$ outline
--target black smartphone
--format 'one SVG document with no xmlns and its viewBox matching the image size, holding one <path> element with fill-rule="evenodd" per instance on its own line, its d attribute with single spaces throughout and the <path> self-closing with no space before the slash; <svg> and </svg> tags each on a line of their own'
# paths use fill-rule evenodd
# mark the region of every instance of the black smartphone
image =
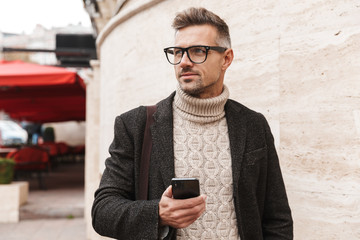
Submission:
<svg viewBox="0 0 360 240">
<path fill-rule="evenodd" d="M 196 197 L 200 195 L 199 179 L 195 178 L 172 178 L 171 182 L 172 186 L 172 188 L 173 198 L 178 199 L 184 199 Z"/>
</svg>

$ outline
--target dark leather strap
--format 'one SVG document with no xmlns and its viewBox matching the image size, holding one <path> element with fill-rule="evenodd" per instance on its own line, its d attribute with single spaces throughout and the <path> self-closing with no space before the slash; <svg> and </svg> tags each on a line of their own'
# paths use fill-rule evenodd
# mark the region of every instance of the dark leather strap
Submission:
<svg viewBox="0 0 360 240">
<path fill-rule="evenodd" d="M 150 127 L 153 123 L 154 121 L 153 114 L 155 113 L 156 109 L 156 105 L 152 106 L 147 106 L 146 108 L 147 112 L 146 127 L 145 125 L 144 137 L 143 141 L 141 158 L 140 165 L 139 187 L 139 200 L 147 200 L 148 198 L 148 184 L 149 172 L 150 160 L 152 145 L 152 141 Z"/>
</svg>

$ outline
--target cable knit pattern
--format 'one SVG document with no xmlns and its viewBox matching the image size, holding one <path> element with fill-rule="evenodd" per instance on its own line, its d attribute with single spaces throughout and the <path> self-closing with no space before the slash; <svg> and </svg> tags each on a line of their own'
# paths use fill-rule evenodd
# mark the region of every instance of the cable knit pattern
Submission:
<svg viewBox="0 0 360 240">
<path fill-rule="evenodd" d="M 175 173 L 176 177 L 195 177 L 199 179 L 201 192 L 207 195 L 207 202 L 206 211 L 200 218 L 187 228 L 178 230 L 177 235 L 177 239 L 216 239 L 239 240 L 236 220 L 236 216 L 233 201 L 233 190 L 230 148 L 228 134 L 228 129 L 225 115 L 224 106 L 229 96 L 229 91 L 225 85 L 222 95 L 208 99 L 199 99 L 191 97 L 178 88 L 175 96 L 173 105 L 174 119 L 174 143 L 175 165 Z"/>
</svg>

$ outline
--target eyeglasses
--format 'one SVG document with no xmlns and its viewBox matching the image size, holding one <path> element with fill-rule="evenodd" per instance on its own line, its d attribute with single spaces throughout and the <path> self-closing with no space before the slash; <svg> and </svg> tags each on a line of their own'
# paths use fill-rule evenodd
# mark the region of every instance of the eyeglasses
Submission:
<svg viewBox="0 0 360 240">
<path fill-rule="evenodd" d="M 197 45 L 195 46 L 191 46 L 186 48 L 176 47 L 169 47 L 164 49 L 165 54 L 169 63 L 173 65 L 176 65 L 180 63 L 183 56 L 186 51 L 187 55 L 187 56 L 191 62 L 196 64 L 200 64 L 206 61 L 208 54 L 208 50 L 213 50 L 221 53 L 227 50 L 227 48 L 216 46 L 209 46 Z"/>
</svg>

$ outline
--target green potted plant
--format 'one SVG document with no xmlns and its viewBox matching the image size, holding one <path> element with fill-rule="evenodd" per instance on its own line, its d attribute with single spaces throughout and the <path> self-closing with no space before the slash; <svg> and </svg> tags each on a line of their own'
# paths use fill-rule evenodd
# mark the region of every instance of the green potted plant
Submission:
<svg viewBox="0 0 360 240">
<path fill-rule="evenodd" d="M 14 170 L 15 162 L 13 159 L 5 158 L 0 158 L 0 184 L 8 184 L 12 182 L 14 174 Z"/>
</svg>

